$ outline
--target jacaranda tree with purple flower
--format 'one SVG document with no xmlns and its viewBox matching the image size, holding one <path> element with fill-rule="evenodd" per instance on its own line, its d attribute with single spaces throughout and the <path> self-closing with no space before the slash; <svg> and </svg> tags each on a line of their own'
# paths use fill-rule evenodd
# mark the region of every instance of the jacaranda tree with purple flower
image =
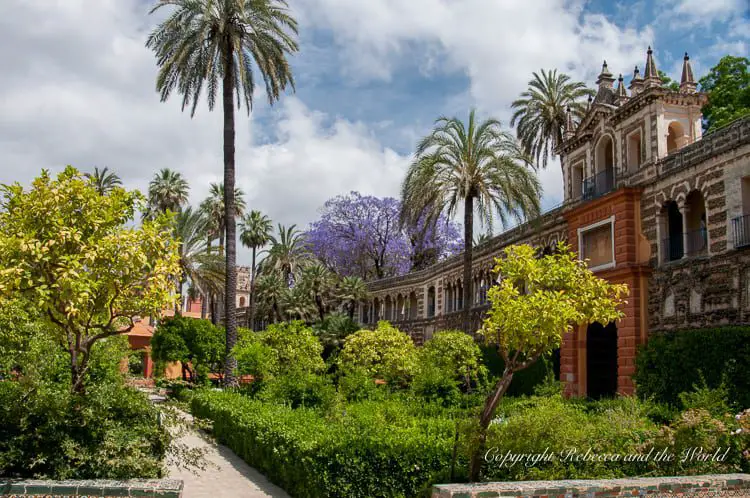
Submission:
<svg viewBox="0 0 750 498">
<path fill-rule="evenodd" d="M 433 225 L 418 223 L 413 227 L 401 228 L 399 221 L 401 206 L 397 199 L 388 197 L 382 198 L 364 195 L 353 191 L 348 194 L 335 197 L 325 203 L 320 219 L 311 224 L 306 237 L 311 252 L 340 276 L 358 276 L 366 280 L 405 274 L 411 270 L 423 268 L 461 250 L 463 242 L 459 226 L 442 218 Z"/>
</svg>

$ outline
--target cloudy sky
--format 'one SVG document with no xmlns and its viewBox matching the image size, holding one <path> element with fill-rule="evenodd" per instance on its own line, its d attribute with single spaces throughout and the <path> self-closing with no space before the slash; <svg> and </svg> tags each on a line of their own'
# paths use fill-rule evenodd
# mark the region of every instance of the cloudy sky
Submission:
<svg viewBox="0 0 750 498">
<path fill-rule="evenodd" d="M 523 90 L 533 70 L 556 67 L 592 85 L 605 58 L 611 71 L 629 76 L 635 64 L 643 67 L 647 45 L 653 45 L 659 67 L 678 80 L 683 52 L 689 51 L 696 76 L 702 75 L 725 54 L 747 56 L 750 49 L 750 13 L 747 0 L 667 0 L 661 1 L 557 0 L 289 0 L 300 25 L 300 53 L 292 59 L 298 88 L 270 109 L 260 94 L 252 116 L 239 113 L 237 144 L 238 185 L 246 192 L 248 206 L 266 212 L 275 221 L 306 226 L 326 199 L 353 190 L 380 196 L 396 195 L 414 143 L 440 114 L 466 116 L 470 107 L 508 122 L 510 102 Z M 210 183 L 222 179 L 221 114 L 200 106 L 194 119 L 181 111 L 178 99 L 162 104 L 155 90 L 156 60 L 143 44 L 158 18 L 147 15 L 151 3 L 143 0 L 0 0 L 0 183 L 27 182 L 44 168 L 57 170 L 69 163 L 85 171 L 104 165 L 118 173 L 129 188 L 145 189 L 155 171 L 165 166 L 182 172 L 191 182 L 191 203 L 204 199 Z M 542 174 L 546 207 L 561 201 L 559 164 L 553 163 Z"/>
</svg>

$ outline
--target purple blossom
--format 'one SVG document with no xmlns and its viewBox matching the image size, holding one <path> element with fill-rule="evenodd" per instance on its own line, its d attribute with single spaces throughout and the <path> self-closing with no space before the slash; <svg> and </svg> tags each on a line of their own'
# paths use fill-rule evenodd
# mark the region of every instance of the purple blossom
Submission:
<svg viewBox="0 0 750 498">
<path fill-rule="evenodd" d="M 347 195 L 338 196 L 327 201 L 323 207 L 320 219 L 312 223 L 307 233 L 307 240 L 312 253 L 340 275 L 355 275 L 367 279 L 379 278 L 405 274 L 411 270 L 425 267 L 461 250 L 463 243 L 459 227 L 442 216 L 434 226 L 424 226 L 420 223 L 406 230 L 399 228 L 400 203 L 397 199 L 364 196 L 357 192 L 352 192 Z"/>
</svg>

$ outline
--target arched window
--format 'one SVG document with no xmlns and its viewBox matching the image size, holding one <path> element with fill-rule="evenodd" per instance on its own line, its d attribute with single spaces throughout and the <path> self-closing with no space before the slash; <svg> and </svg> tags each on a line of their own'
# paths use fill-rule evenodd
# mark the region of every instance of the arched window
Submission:
<svg viewBox="0 0 750 498">
<path fill-rule="evenodd" d="M 240 308 L 245 307 L 245 297 L 240 297 L 239 300 L 239 306 Z"/>
<path fill-rule="evenodd" d="M 667 144 L 667 155 L 677 150 L 685 145 L 687 141 L 683 127 L 678 121 L 673 121 L 668 125 Z"/>
<path fill-rule="evenodd" d="M 604 135 L 597 143 L 595 150 L 595 161 L 594 176 L 584 180 L 583 191 L 583 195 L 585 199 L 592 199 L 608 193 L 614 188 L 615 165 L 614 146 L 612 139 L 609 135 Z"/>
<path fill-rule="evenodd" d="M 427 317 L 435 317 L 435 310 L 436 296 L 435 287 L 431 286 L 428 290 L 427 307 Z"/>
</svg>

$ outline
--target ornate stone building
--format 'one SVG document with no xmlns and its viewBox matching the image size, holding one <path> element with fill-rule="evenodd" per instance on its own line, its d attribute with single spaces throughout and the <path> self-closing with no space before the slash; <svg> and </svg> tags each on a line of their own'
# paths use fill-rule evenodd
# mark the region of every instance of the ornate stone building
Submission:
<svg viewBox="0 0 750 498">
<path fill-rule="evenodd" d="M 494 259 L 506 245 L 524 243 L 546 249 L 565 239 L 598 276 L 616 283 L 626 283 L 630 290 L 624 318 L 616 323 L 586 325 L 566 335 L 560 351 L 560 375 L 568 394 L 596 396 L 632 393 L 636 349 L 653 334 L 670 329 L 750 323 L 750 121 L 747 117 L 703 137 L 701 109 L 708 98 L 697 90 L 689 59 L 685 54 L 679 92 L 663 87 L 649 47 L 643 76 L 636 67 L 628 90 L 621 75 L 615 80 L 605 62 L 597 81 L 598 90 L 580 124 L 568 116 L 563 142 L 558 147 L 563 171 L 564 201 L 560 206 L 475 248 L 472 282 L 474 305 L 471 311 L 475 331 L 487 307 L 487 289 L 494 281 L 491 271 Z M 437 330 L 460 327 L 462 304 L 462 260 L 460 254 L 422 271 L 370 283 L 372 300 L 360 307 L 359 320 L 369 327 L 379 320 L 389 320 L 410 333 L 417 343 L 425 341 Z"/>
</svg>

